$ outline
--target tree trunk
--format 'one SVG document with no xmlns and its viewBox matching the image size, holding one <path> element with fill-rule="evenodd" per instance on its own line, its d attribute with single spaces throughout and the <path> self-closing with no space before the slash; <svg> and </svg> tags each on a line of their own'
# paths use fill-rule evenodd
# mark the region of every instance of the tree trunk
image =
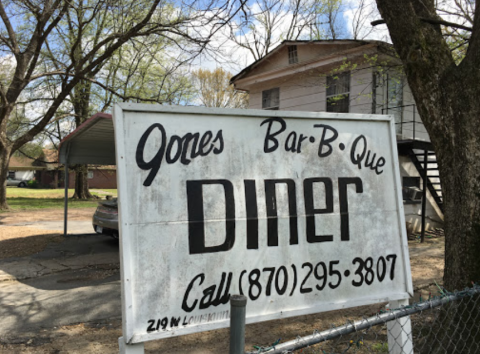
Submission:
<svg viewBox="0 0 480 354">
<path fill-rule="evenodd" d="M 3 182 L 0 187 L 0 210 L 8 210 L 9 208 L 7 201 L 7 197 L 6 195 L 7 189 L 6 187 L 8 174 L 8 170 L 10 159 L 10 149 L 0 149 L 0 181 L 4 181 Z"/>
<path fill-rule="evenodd" d="M 77 128 L 88 119 L 90 110 L 89 111 L 90 98 L 91 82 L 83 80 L 77 84 L 72 94 L 73 100 L 73 104 L 75 115 L 75 122 Z M 89 191 L 88 180 L 88 169 L 87 165 L 80 165 L 76 167 L 75 180 L 75 189 L 74 198 L 85 200 L 95 198 Z M 77 50 L 78 52 L 82 46 L 77 46 Z M 77 53 L 77 57 L 81 54 Z"/>
<path fill-rule="evenodd" d="M 88 172 L 87 165 L 81 165 L 76 168 L 75 174 L 75 192 L 73 198 L 75 199 L 79 199 L 83 200 L 95 198 L 96 197 L 89 192 L 88 179 Z"/>
<path fill-rule="evenodd" d="M 470 40 L 467 53 L 460 64 L 456 64 L 439 26 L 421 20 L 421 18 L 438 19 L 433 0 L 418 1 L 414 0 L 376 0 L 379 10 L 387 24 L 394 46 L 401 60 L 420 115 L 434 147 L 439 167 L 444 203 L 445 227 L 445 259 L 444 286 L 448 291 L 461 290 L 480 280 L 480 128 L 479 122 L 480 108 L 480 8 L 476 8 L 475 25 Z M 466 353 L 465 348 L 475 348 L 480 339 L 480 329 L 477 321 L 480 317 L 480 306 L 471 306 L 468 301 L 462 301 L 452 310 L 453 303 L 443 307 L 441 316 L 443 323 L 436 333 L 432 333 L 430 353 Z"/>
</svg>

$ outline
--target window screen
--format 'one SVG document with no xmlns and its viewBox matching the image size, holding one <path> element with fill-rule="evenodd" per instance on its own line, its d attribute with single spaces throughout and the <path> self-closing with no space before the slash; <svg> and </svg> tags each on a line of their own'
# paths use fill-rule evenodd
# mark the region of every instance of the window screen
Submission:
<svg viewBox="0 0 480 354">
<path fill-rule="evenodd" d="M 291 46 L 288 46 L 288 50 L 289 64 L 299 63 L 298 62 L 297 46 L 295 45 Z"/>
<path fill-rule="evenodd" d="M 262 94 L 262 107 L 263 109 L 267 109 L 278 110 L 279 108 L 279 88 L 274 88 L 272 89 L 263 91 Z"/>
<path fill-rule="evenodd" d="M 326 93 L 327 107 L 327 112 L 349 113 L 349 106 L 350 76 L 350 72 L 340 74 L 327 77 L 327 89 Z"/>
</svg>

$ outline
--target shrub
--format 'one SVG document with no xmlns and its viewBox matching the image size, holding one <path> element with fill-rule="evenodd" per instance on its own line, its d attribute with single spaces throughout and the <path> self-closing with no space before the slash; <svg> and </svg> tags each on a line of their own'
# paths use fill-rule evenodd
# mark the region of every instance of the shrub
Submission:
<svg viewBox="0 0 480 354">
<path fill-rule="evenodd" d="M 35 188 L 33 189 L 39 188 L 39 184 L 37 180 L 31 180 L 27 182 L 27 184 L 29 188 Z"/>
</svg>

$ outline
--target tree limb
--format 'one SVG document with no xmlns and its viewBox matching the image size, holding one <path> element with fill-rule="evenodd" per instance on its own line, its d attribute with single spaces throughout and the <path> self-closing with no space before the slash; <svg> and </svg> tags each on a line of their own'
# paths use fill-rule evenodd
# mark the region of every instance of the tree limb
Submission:
<svg viewBox="0 0 480 354">
<path fill-rule="evenodd" d="M 444 26 L 457 28 L 462 29 L 468 31 L 473 31 L 473 28 L 462 25 L 455 23 L 443 20 L 420 17 L 419 18 L 420 21 L 432 24 L 444 25 Z M 379 20 L 372 21 L 371 24 L 372 26 L 376 26 L 381 24 L 385 24 L 387 22 L 383 19 L 379 19 Z"/>
</svg>

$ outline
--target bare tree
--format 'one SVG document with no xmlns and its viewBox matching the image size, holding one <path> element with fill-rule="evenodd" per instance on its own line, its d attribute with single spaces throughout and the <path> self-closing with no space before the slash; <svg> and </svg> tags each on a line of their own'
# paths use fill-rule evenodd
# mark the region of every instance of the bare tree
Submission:
<svg viewBox="0 0 480 354">
<path fill-rule="evenodd" d="M 193 82 L 197 89 L 198 94 L 197 95 L 199 100 L 203 106 L 210 107 L 239 108 L 247 108 L 248 104 L 248 94 L 243 93 L 235 90 L 229 81 L 232 75 L 221 68 L 218 68 L 212 71 L 203 69 L 199 69 L 193 72 Z"/>
<path fill-rule="evenodd" d="M 341 27 L 339 23 L 339 15 L 341 11 L 342 0 L 257 0 L 253 2 L 245 4 L 237 17 L 230 24 L 230 39 L 239 46 L 248 50 L 256 61 L 263 57 L 284 40 L 339 38 Z"/>
<path fill-rule="evenodd" d="M 373 20 L 373 16 L 378 12 L 376 8 L 375 4 L 373 0 L 359 0 L 354 3 L 353 14 L 351 22 L 352 30 L 352 39 L 356 40 L 360 40 L 366 38 L 372 34 L 375 28 L 369 24 Z"/>
<path fill-rule="evenodd" d="M 178 38 L 182 38 L 190 43 L 197 53 L 202 51 L 208 43 L 210 36 L 227 22 L 233 6 L 229 1 L 218 4 L 212 1 L 204 8 L 194 1 L 186 3 L 178 3 L 175 12 L 176 16 L 165 18 L 164 13 L 172 6 L 159 0 L 148 1 L 144 0 L 115 2 L 103 0 L 89 2 L 56 0 L 0 2 L 0 50 L 5 58 L 11 58 L 14 69 L 12 76 L 0 78 L 0 180 L 6 181 L 9 161 L 12 154 L 26 143 L 32 140 L 50 124 L 78 84 L 95 77 L 102 69 L 108 59 L 127 42 L 132 39 L 156 35 L 176 43 Z M 12 140 L 6 134 L 7 124 L 20 99 L 27 96 L 43 96 L 48 91 L 43 85 L 48 82 L 55 84 L 55 96 L 44 96 L 42 113 L 31 120 L 36 122 L 28 131 Z M 61 35 L 70 31 L 72 25 L 76 31 L 97 20 L 104 14 L 109 15 L 103 17 L 108 24 L 95 40 L 88 40 L 82 43 L 85 38 L 81 37 L 74 39 L 71 53 L 68 60 L 61 51 L 63 47 Z M 7 209 L 5 183 L 0 185 L 0 209 Z M 79 9 L 83 9 L 85 16 L 78 16 Z M 51 55 L 44 55 L 48 51 Z"/>
</svg>

